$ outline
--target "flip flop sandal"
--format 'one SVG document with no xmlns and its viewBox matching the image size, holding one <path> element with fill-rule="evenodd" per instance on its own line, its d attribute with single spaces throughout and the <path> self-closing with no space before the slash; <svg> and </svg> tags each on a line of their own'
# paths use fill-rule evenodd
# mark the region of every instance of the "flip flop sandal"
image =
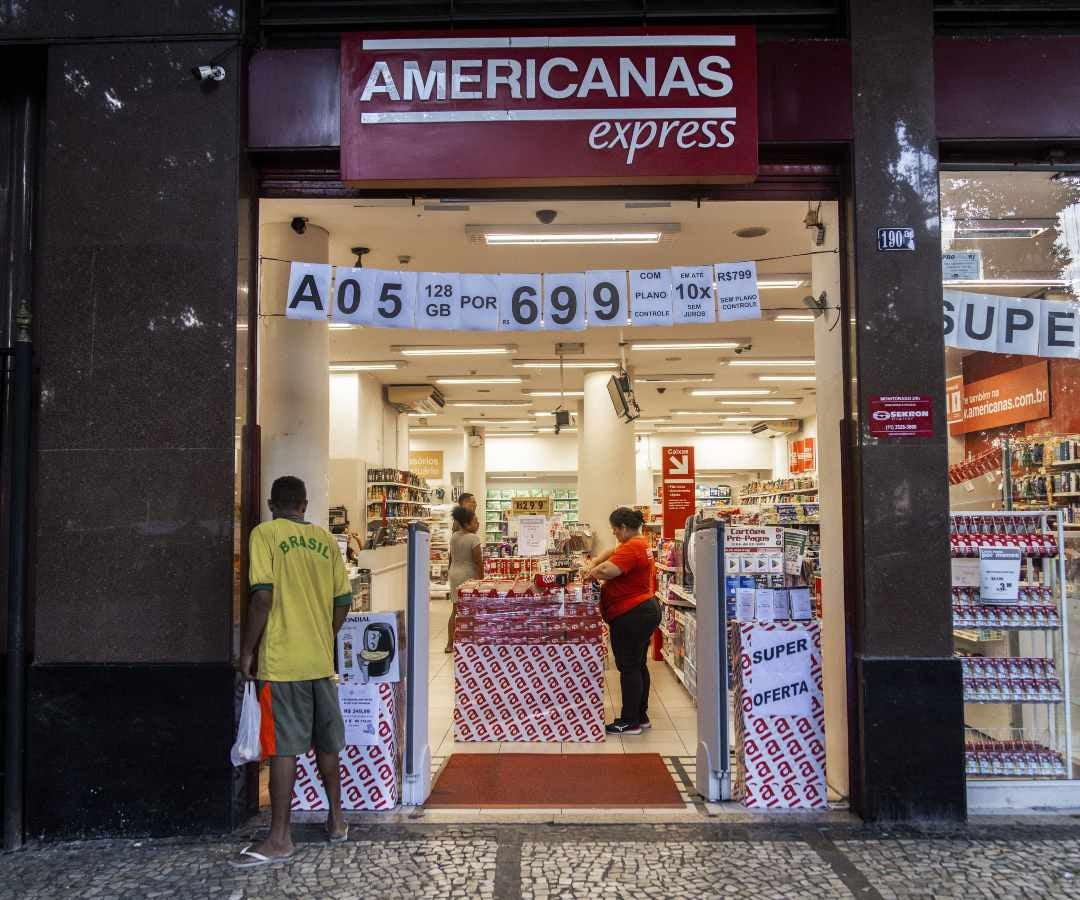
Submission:
<svg viewBox="0 0 1080 900">
<path fill-rule="evenodd" d="M 234 868 L 243 869 L 279 864 L 287 862 L 291 860 L 296 852 L 283 857 L 270 857 L 260 853 L 251 850 L 252 845 L 248 845 L 240 851 L 240 857 L 246 858 L 229 860 L 229 864 Z"/>
<path fill-rule="evenodd" d="M 339 835 L 334 836 L 327 832 L 327 839 L 330 844 L 339 844 L 347 841 L 349 832 L 349 826 L 347 823 L 344 833 Z"/>
</svg>

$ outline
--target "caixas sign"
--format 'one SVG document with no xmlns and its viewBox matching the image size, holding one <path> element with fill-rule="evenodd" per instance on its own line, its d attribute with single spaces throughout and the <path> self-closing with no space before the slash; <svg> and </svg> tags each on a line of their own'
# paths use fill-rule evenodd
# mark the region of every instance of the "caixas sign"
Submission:
<svg viewBox="0 0 1080 900">
<path fill-rule="evenodd" d="M 536 182 L 546 180 L 560 183 L 634 180 L 747 181 L 757 173 L 757 102 L 755 29 L 740 27 L 708 31 L 662 30 L 591 33 L 554 31 L 506 34 L 478 33 L 383 35 L 346 34 L 341 39 L 341 158 L 343 179 L 350 182 L 465 181 Z"/>
</svg>

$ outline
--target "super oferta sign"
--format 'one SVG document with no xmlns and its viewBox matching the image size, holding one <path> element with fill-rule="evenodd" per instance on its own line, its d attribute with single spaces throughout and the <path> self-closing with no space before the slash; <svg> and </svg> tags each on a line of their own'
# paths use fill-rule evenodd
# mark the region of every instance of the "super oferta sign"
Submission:
<svg viewBox="0 0 1080 900">
<path fill-rule="evenodd" d="M 749 181 L 756 175 L 758 147 L 756 41 L 754 28 L 742 27 L 703 32 L 678 29 L 592 33 L 553 31 L 507 34 L 342 35 L 341 154 L 343 180 L 350 182 L 481 181 L 511 183 L 574 183 L 679 180 L 686 182 Z"/>
</svg>

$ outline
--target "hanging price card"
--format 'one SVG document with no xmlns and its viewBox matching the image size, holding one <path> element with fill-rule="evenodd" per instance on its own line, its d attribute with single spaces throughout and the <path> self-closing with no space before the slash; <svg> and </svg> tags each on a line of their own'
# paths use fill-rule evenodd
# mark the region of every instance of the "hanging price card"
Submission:
<svg viewBox="0 0 1080 900">
<path fill-rule="evenodd" d="M 541 497 L 512 497 L 510 513 L 510 517 L 533 515 L 550 517 L 552 513 L 552 501 L 550 496 Z"/>
<path fill-rule="evenodd" d="M 1021 563 L 1021 550 L 1017 548 L 980 547 L 979 564 L 980 599 L 984 603 L 1014 603 L 1018 601 Z"/>
</svg>

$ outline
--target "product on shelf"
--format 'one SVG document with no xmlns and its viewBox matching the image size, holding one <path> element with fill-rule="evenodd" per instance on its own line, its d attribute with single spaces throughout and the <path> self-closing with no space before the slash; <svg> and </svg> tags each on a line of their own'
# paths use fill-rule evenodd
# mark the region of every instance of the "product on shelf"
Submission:
<svg viewBox="0 0 1080 900">
<path fill-rule="evenodd" d="M 950 515 L 950 549 L 952 557 L 978 557 L 980 548 L 997 548 L 1008 547 L 1019 548 L 1028 557 L 1056 557 L 1059 551 L 1056 534 L 1044 528 L 1039 514 L 1009 513 L 966 513 Z"/>
<path fill-rule="evenodd" d="M 759 500 L 767 504 L 774 504 L 782 502 L 799 502 L 807 500 L 815 500 L 818 489 L 816 477 L 792 477 L 765 481 L 754 481 L 747 484 L 740 492 L 740 504 L 759 505 Z"/>
<path fill-rule="evenodd" d="M 1059 702 L 1064 698 L 1053 659 L 1012 657 L 973 657 L 961 656 L 965 702 L 981 703 L 1004 702 L 1031 702 L 1048 703 Z"/>
<path fill-rule="evenodd" d="M 1029 740 L 993 740 L 969 738 L 965 746 L 966 770 L 968 775 L 1016 777 L 1066 777 L 1065 756 L 1038 742 Z"/>
</svg>

